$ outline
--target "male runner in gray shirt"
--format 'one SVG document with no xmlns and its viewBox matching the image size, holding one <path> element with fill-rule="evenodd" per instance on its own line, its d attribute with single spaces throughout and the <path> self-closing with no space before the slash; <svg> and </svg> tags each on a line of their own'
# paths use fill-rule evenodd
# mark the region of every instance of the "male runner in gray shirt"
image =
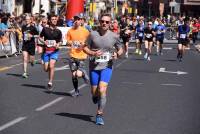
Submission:
<svg viewBox="0 0 200 134">
<path fill-rule="evenodd" d="M 96 119 L 96 124 L 99 125 L 104 125 L 103 116 L 103 110 L 106 104 L 106 93 L 109 81 L 110 81 L 112 75 L 112 71 L 113 59 L 117 59 L 123 52 L 122 45 L 119 38 L 117 34 L 114 33 L 109 30 L 109 26 L 111 22 L 111 19 L 110 14 L 103 14 L 100 19 L 100 25 L 97 31 L 92 31 L 88 39 L 85 48 L 84 46 L 84 51 L 88 54 L 90 55 L 90 59 L 89 66 L 90 74 L 91 92 L 93 97 L 92 97 L 94 104 L 98 104 L 97 114 Z"/>
</svg>

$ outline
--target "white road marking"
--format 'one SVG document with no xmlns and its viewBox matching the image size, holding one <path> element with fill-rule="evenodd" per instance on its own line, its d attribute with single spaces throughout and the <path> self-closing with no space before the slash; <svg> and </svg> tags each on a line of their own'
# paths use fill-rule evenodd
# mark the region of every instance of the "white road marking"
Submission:
<svg viewBox="0 0 200 134">
<path fill-rule="evenodd" d="M 187 72 L 177 71 L 176 72 L 170 71 L 166 71 L 166 68 L 161 67 L 159 70 L 159 72 L 164 73 L 168 73 L 180 75 L 183 74 L 189 74 Z"/>
<path fill-rule="evenodd" d="M 56 99 L 40 107 L 35 110 L 36 111 L 41 111 L 47 108 L 60 101 L 64 99 L 64 97 L 60 97 Z"/>
<path fill-rule="evenodd" d="M 56 67 L 55 70 L 56 71 L 66 70 L 69 69 L 69 65 L 64 65 L 66 66 Z"/>
<path fill-rule="evenodd" d="M 176 86 L 181 87 L 183 85 L 179 84 L 173 84 L 167 83 L 165 84 L 161 84 L 159 85 L 166 86 Z"/>
<path fill-rule="evenodd" d="M 127 61 L 127 60 L 128 59 L 124 60 L 115 66 L 117 68 Z"/>
<path fill-rule="evenodd" d="M 172 50 L 174 48 L 170 47 L 165 47 L 162 49 L 167 50 Z"/>
<path fill-rule="evenodd" d="M 21 117 L 17 118 L 9 122 L 4 125 L 0 126 L 0 131 L 1 131 L 16 124 L 26 119 L 28 117 Z"/>
<path fill-rule="evenodd" d="M 125 84 L 138 85 L 143 85 L 145 83 L 140 83 L 128 82 L 123 82 L 121 83 Z"/>
</svg>

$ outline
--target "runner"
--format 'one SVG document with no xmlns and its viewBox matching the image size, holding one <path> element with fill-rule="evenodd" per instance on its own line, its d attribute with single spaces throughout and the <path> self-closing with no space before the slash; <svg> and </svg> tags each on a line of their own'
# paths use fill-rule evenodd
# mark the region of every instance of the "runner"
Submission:
<svg viewBox="0 0 200 134">
<path fill-rule="evenodd" d="M 164 38 L 165 30 L 166 29 L 163 23 L 162 24 L 162 20 L 158 19 L 158 24 L 155 28 L 156 36 L 157 52 L 156 50 L 158 56 L 159 55 L 163 55 L 162 51 Z"/>
<path fill-rule="evenodd" d="M 183 53 L 185 52 L 185 48 L 186 48 L 189 42 L 189 38 L 188 40 L 189 36 L 190 28 L 188 24 L 188 20 L 186 19 L 184 19 L 184 25 L 180 25 L 178 28 L 177 36 L 178 40 L 178 49 L 177 49 L 178 51 L 177 58 L 179 62 L 181 62 L 183 57 Z"/>
<path fill-rule="evenodd" d="M 100 25 L 97 31 L 92 31 L 87 41 L 88 47 L 87 44 L 84 48 L 85 52 L 91 56 L 90 58 L 90 62 L 89 66 L 90 70 L 90 79 L 91 87 L 92 99 L 95 105 L 96 104 L 98 103 L 98 106 L 96 118 L 96 124 L 99 125 L 104 125 L 103 116 L 103 111 L 106 104 L 106 95 L 108 84 L 111 78 L 112 72 L 113 59 L 117 59 L 123 52 L 122 44 L 120 42 L 118 35 L 109 30 L 109 26 L 111 22 L 111 18 L 110 14 L 103 14 L 100 19 Z"/>
<path fill-rule="evenodd" d="M 144 29 L 145 41 L 145 52 L 144 59 L 150 61 L 151 59 L 150 60 L 150 56 L 152 49 L 153 39 L 155 34 L 154 29 L 152 27 L 152 23 L 150 20 L 147 24 L 148 26 Z"/>
<path fill-rule="evenodd" d="M 35 61 L 34 54 L 35 56 L 35 40 L 34 35 L 37 35 L 38 33 L 37 29 L 33 26 L 31 24 L 31 18 L 30 16 L 26 16 L 25 21 L 26 19 L 26 23 L 23 27 L 22 25 L 23 41 L 22 51 L 23 55 L 23 69 L 24 73 L 22 75 L 23 78 L 28 78 L 28 75 L 27 70 L 29 58 L 30 58 L 31 65 L 33 66 Z"/>
<path fill-rule="evenodd" d="M 78 78 L 82 77 L 86 83 L 89 83 L 89 78 L 85 69 L 85 65 L 84 61 L 87 59 L 87 55 L 83 50 L 84 44 L 89 34 L 89 31 L 85 28 L 81 26 L 81 21 L 82 17 L 79 15 L 75 16 L 74 17 L 74 24 L 72 28 L 70 29 L 69 30 L 66 36 L 68 43 L 68 44 L 71 48 L 70 51 L 70 56 L 69 63 L 72 74 L 72 82 L 75 90 L 76 91 L 72 93 L 72 97 L 79 96 L 78 83 Z"/>
<path fill-rule="evenodd" d="M 125 54 L 125 57 L 128 58 L 128 51 L 129 41 L 131 37 L 131 35 L 133 32 L 133 27 L 130 22 L 131 22 L 130 19 L 131 18 L 126 18 L 126 20 L 123 20 L 121 23 L 120 31 L 120 35 L 123 41 Z"/>
<path fill-rule="evenodd" d="M 50 91 L 54 90 L 53 89 L 53 83 L 54 74 L 55 64 L 58 59 L 59 53 L 59 47 L 62 42 L 62 34 L 60 30 L 56 28 L 57 21 L 57 17 L 56 15 L 52 15 L 50 18 L 50 25 L 49 27 L 45 27 L 43 28 L 41 33 L 40 34 L 40 41 L 44 42 L 45 48 L 44 52 L 42 56 L 42 60 L 44 61 L 44 70 L 49 73 L 49 81 L 47 85 L 47 89 Z"/>
<path fill-rule="evenodd" d="M 142 41 L 144 37 L 144 23 L 142 19 L 140 19 L 139 22 L 140 23 L 136 25 L 136 36 L 135 34 L 136 42 L 136 49 L 135 54 L 143 55 L 142 54 L 142 48 L 141 50 Z"/>
</svg>

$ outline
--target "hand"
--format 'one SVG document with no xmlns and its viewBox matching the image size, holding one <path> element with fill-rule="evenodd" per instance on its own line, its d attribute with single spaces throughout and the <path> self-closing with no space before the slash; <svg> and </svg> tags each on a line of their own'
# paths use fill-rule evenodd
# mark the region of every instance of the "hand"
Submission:
<svg viewBox="0 0 200 134">
<path fill-rule="evenodd" d="M 55 48 L 58 49 L 60 45 L 58 44 L 60 43 L 56 43 Z"/>
<path fill-rule="evenodd" d="M 118 56 L 116 52 L 113 52 L 112 59 L 116 59 L 114 60 L 118 59 Z"/>
<path fill-rule="evenodd" d="M 104 53 L 100 50 L 98 50 L 94 52 L 94 56 L 99 56 L 103 54 Z"/>
</svg>

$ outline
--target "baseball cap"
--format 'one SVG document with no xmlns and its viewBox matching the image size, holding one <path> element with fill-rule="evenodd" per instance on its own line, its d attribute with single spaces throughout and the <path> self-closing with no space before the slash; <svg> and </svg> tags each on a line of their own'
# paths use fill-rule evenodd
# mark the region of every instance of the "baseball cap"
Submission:
<svg viewBox="0 0 200 134">
<path fill-rule="evenodd" d="M 84 17 L 83 13 L 82 13 L 75 15 L 73 18 L 76 20 L 76 19 L 80 19 Z"/>
</svg>

